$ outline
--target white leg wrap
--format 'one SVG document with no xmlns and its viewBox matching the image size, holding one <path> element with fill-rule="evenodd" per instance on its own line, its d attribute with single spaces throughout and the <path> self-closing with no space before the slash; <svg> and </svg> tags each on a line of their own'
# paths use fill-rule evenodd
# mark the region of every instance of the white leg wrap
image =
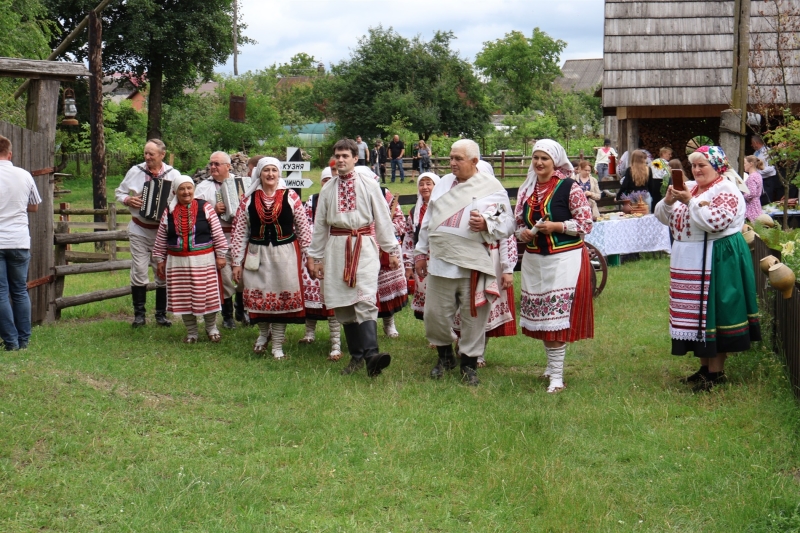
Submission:
<svg viewBox="0 0 800 533">
<path fill-rule="evenodd" d="M 271 323 L 266 323 L 260 322 L 256 325 L 258 325 L 259 332 L 259 336 L 256 341 L 256 345 L 265 346 L 268 344 L 270 338 L 271 332 Z"/>
<path fill-rule="evenodd" d="M 272 324 L 272 354 L 275 359 L 283 359 L 285 356 L 282 349 L 285 337 L 286 324 Z"/>
<path fill-rule="evenodd" d="M 547 392 L 549 393 L 558 392 L 564 388 L 563 377 L 563 368 L 566 349 L 566 345 L 558 348 L 546 348 L 551 367 L 550 368 L 550 383 Z"/>
<path fill-rule="evenodd" d="M 209 335 L 216 334 L 220 334 L 216 324 L 216 318 L 217 312 L 211 312 L 213 313 L 208 313 L 204 315 L 205 329 L 207 334 Z"/>
<path fill-rule="evenodd" d="M 384 332 L 387 337 L 394 338 L 399 338 L 399 333 L 395 327 L 395 323 L 394 316 L 388 317 L 383 317 L 383 326 Z"/>
<path fill-rule="evenodd" d="M 305 334 L 303 338 L 299 342 L 303 344 L 307 344 L 311 343 L 315 341 L 315 332 L 317 321 L 315 320 L 305 320 Z"/>
<path fill-rule="evenodd" d="M 331 348 L 330 355 L 332 356 L 341 355 L 340 326 L 341 328 L 340 323 L 333 317 L 328 318 L 328 322 L 330 333 L 330 338 Z"/>
<path fill-rule="evenodd" d="M 188 314 L 181 315 L 187 331 L 187 337 L 189 338 L 198 339 L 198 334 L 197 319 L 194 315 Z"/>
</svg>

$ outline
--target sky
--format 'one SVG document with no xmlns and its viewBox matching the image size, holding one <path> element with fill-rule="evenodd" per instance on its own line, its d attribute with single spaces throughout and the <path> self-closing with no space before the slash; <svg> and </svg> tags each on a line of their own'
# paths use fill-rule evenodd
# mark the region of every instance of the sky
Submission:
<svg viewBox="0 0 800 533">
<path fill-rule="evenodd" d="M 600 0 L 407 0 L 396 2 L 381 2 L 358 0 L 240 0 L 240 11 L 249 27 L 243 33 L 258 43 L 240 47 L 238 67 L 239 73 L 268 67 L 275 63 L 287 63 L 294 54 L 305 52 L 328 66 L 347 59 L 370 27 L 390 27 L 407 39 L 419 35 L 429 41 L 437 30 L 453 31 L 456 38 L 450 46 L 471 63 L 485 42 L 503 38 L 506 33 L 515 30 L 530 36 L 536 26 L 552 37 L 566 41 L 568 45 L 561 55 L 561 66 L 566 59 L 602 58 L 603 47 L 604 2 Z M 233 62 L 231 58 L 226 65 L 217 67 L 217 72 L 233 74 Z"/>
</svg>

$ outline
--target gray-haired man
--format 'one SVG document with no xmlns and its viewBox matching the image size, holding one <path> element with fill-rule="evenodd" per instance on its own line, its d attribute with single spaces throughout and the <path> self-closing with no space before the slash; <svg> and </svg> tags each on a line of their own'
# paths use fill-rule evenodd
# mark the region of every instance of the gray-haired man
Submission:
<svg viewBox="0 0 800 533">
<path fill-rule="evenodd" d="M 150 220 L 140 216 L 139 211 L 143 203 L 142 196 L 143 186 L 147 182 L 165 179 L 171 181 L 181 175 L 177 170 L 163 162 L 166 151 L 164 143 L 158 139 L 147 140 L 144 149 L 144 163 L 131 167 L 115 192 L 116 200 L 128 207 L 131 214 L 131 221 L 128 226 L 130 249 L 132 264 L 130 271 L 131 288 L 134 313 L 133 327 L 145 326 L 145 310 L 147 286 L 149 282 L 148 266 L 152 266 L 155 275 L 157 266 L 151 255 L 159 225 L 157 221 Z M 166 280 L 154 275 L 156 287 L 156 295 L 155 316 L 157 324 L 167 327 L 171 326 L 171 322 L 166 318 L 167 299 Z M 174 195 L 170 191 L 169 200 Z"/>
<path fill-rule="evenodd" d="M 231 162 L 230 156 L 226 152 L 218 151 L 211 154 L 209 164 L 210 176 L 198 184 L 195 191 L 195 198 L 204 200 L 213 205 L 218 216 L 226 214 L 226 207 L 221 198 L 220 190 L 224 181 L 230 177 L 235 177 L 230 174 Z M 234 308 L 233 295 L 236 294 L 236 314 L 244 321 L 247 315 L 244 313 L 243 284 L 235 285 L 232 277 L 231 258 L 229 253 L 226 265 L 220 272 L 223 286 L 223 302 L 222 309 L 223 327 L 233 330 L 236 326 L 233 316 Z M 230 246 L 232 222 L 219 218 L 220 224 Z"/>
</svg>

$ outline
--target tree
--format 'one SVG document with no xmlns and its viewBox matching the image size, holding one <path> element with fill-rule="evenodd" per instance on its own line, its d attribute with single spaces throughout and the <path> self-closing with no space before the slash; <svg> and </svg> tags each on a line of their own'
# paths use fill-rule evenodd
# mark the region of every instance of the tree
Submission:
<svg viewBox="0 0 800 533">
<path fill-rule="evenodd" d="M 431 41 L 425 42 L 419 36 L 409 41 L 390 29 L 379 27 L 370 29 L 368 35 L 361 38 L 350 59 L 333 66 L 333 75 L 320 84 L 320 96 L 329 102 L 325 109 L 335 117 L 338 131 L 344 135 L 367 137 L 392 133 L 377 125 L 390 124 L 395 116 L 401 116 L 411 130 L 425 140 L 437 132 L 446 132 L 454 136 L 461 134 L 475 136 L 483 132 L 488 124 L 489 109 L 487 100 L 481 84 L 472 71 L 471 65 L 458 57 L 457 53 L 450 49 L 450 43 L 454 38 L 453 32 L 437 32 Z"/>
<path fill-rule="evenodd" d="M 566 46 L 566 41 L 554 39 L 538 28 L 534 28 L 532 35 L 529 39 L 522 32 L 514 31 L 507 33 L 503 39 L 485 42 L 483 48 L 476 58 L 475 65 L 482 73 L 490 79 L 491 91 L 498 105 L 506 112 L 519 112 L 526 108 L 541 109 L 542 94 L 549 90 L 554 79 L 561 74 L 558 64 L 560 54 Z"/>
<path fill-rule="evenodd" d="M 39 0 L 0 0 L 0 56 L 5 57 L 37 59 L 45 59 L 50 52 L 49 41 L 55 28 L 53 23 L 47 19 L 48 12 Z M 13 123 L 24 126 L 25 122 L 24 100 L 15 100 L 12 95 L 22 81 L 9 78 L 0 78 L 0 119 Z"/>
<path fill-rule="evenodd" d="M 224 62 L 232 52 L 233 46 L 231 31 L 233 20 L 232 0 L 129 0 L 112 3 L 103 11 L 104 67 L 109 71 L 115 71 L 145 79 L 149 85 L 147 138 L 158 138 L 162 137 L 161 126 L 162 104 L 182 94 L 183 88 L 211 78 L 214 66 Z M 96 0 L 45 0 L 47 6 L 63 32 L 71 31 L 96 4 Z M 85 58 L 86 50 L 79 41 L 68 51 L 81 61 Z M 247 42 L 247 38 L 240 35 L 239 42 Z"/>
</svg>

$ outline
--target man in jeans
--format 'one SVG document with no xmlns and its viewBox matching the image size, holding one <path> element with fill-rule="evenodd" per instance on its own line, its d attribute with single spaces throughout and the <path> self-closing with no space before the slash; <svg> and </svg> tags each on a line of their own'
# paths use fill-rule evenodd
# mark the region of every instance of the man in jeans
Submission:
<svg viewBox="0 0 800 533">
<path fill-rule="evenodd" d="M 12 148 L 10 140 L 0 135 L 0 216 L 0 336 L 7 351 L 27 348 L 31 333 L 31 306 L 27 288 L 27 280 L 30 257 L 30 238 L 27 212 L 37 212 L 41 199 L 32 176 L 27 171 L 12 166 Z"/>
<path fill-rule="evenodd" d="M 405 152 L 404 147 L 404 143 L 400 140 L 399 135 L 394 135 L 393 139 L 389 144 L 389 154 L 391 158 L 391 182 L 395 183 L 396 168 L 399 167 L 400 181 L 403 184 L 404 180 L 403 157 Z"/>
<path fill-rule="evenodd" d="M 369 166 L 370 160 L 370 155 L 368 145 L 362 140 L 361 136 L 356 136 L 356 143 L 358 147 L 358 153 L 357 166 Z"/>
</svg>

